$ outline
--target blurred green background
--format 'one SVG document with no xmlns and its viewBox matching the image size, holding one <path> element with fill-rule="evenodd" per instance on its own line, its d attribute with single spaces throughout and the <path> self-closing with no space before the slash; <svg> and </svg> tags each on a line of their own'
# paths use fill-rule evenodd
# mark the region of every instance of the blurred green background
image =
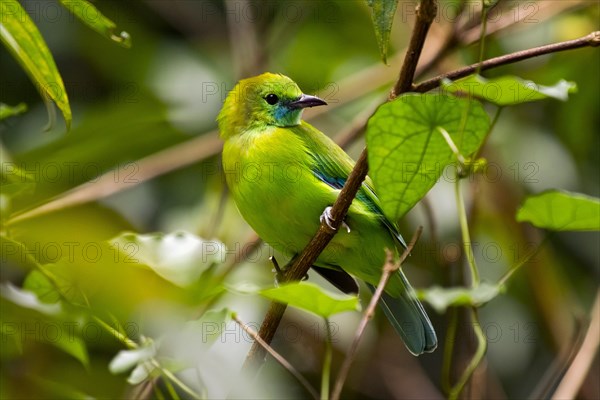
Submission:
<svg viewBox="0 0 600 400">
<path fill-rule="evenodd" d="M 296 81 L 305 93 L 317 94 L 331 104 L 324 112 L 308 111 L 304 117 L 332 138 L 348 129 L 354 117 L 384 100 L 395 79 L 414 19 L 414 2 L 399 2 L 391 37 L 389 65 L 382 64 L 367 3 L 362 1 L 98 1 L 93 4 L 133 39 L 131 49 L 122 48 L 89 29 L 54 1 L 22 1 L 46 41 L 64 81 L 73 111 L 72 131 L 66 132 L 61 116 L 47 132 L 48 112 L 34 85 L 3 46 L 0 50 L 0 101 L 12 105 L 27 103 L 27 112 L 0 122 L 3 175 L 14 165 L 34 176 L 35 185 L 16 194 L 4 192 L 1 199 L 2 221 L 49 203 L 54 210 L 3 225 L 3 235 L 26 246 L 3 240 L 1 280 L 21 287 L 30 269 L 28 255 L 67 281 L 71 300 L 88 308 L 69 310 L 64 321 L 2 299 L 1 398 L 120 397 L 157 397 L 156 391 L 145 392 L 126 383 L 126 374 L 112 374 L 107 365 L 124 346 L 112 337 L 89 315 L 123 326 L 132 339 L 161 338 L 159 355 L 185 383 L 210 398 L 224 398 L 233 386 L 248 388 L 242 397 L 294 398 L 307 396 L 300 386 L 271 359 L 255 384 L 243 382 L 237 374 L 252 340 L 232 322 L 212 344 L 188 323 L 208 308 L 227 306 L 257 330 L 268 304 L 267 300 L 212 287 L 201 280 L 182 288 L 154 271 L 132 262 L 107 242 L 125 231 L 144 233 L 186 231 L 205 239 L 224 242 L 229 260 L 217 259 L 215 270 L 228 272 L 234 255 L 247 248 L 253 234 L 224 192 L 215 119 L 225 96 L 239 78 L 267 71 L 284 73 Z M 482 154 L 489 161 L 486 172 L 469 179 L 468 203 L 474 251 L 484 279 L 494 282 L 534 246 L 542 248 L 510 282 L 507 291 L 479 311 L 489 347 L 485 362 L 475 377 L 478 391 L 467 396 L 486 398 L 524 398 L 548 387 L 559 360 L 585 328 L 600 276 L 600 237 L 597 232 L 550 234 L 515 221 L 514 214 L 525 195 L 554 187 L 600 197 L 600 52 L 591 47 L 529 60 L 489 71 L 485 77 L 513 74 L 549 86 L 561 79 L 577 82 L 578 90 L 567 102 L 548 100 L 505 109 Z M 444 345 L 435 353 L 412 359 L 380 314 L 368 331 L 344 393 L 347 398 L 441 398 L 440 379 Z M 486 57 L 583 36 L 598 28 L 600 14 L 597 1 L 501 2 L 489 28 L 494 32 L 486 41 Z M 444 177 L 426 197 L 434 218 L 431 224 L 424 206 L 418 205 L 401 224 L 406 237 L 419 224 L 425 225 L 425 234 L 409 261 L 407 272 L 416 288 L 458 283 L 461 269 L 460 238 L 451 180 Z M 325 329 L 321 320 L 289 309 L 273 345 L 318 387 Z M 269 247 L 263 244 L 226 276 L 227 288 L 247 282 L 263 285 L 273 284 Z M 439 16 L 425 45 L 424 59 L 435 54 L 456 22 L 456 1 L 441 0 Z M 466 36 L 428 73 L 428 77 L 477 61 L 478 49 Z M 334 369 L 339 366 L 361 315 L 347 312 L 334 318 Z M 578 396 L 598 399 L 598 355 Z M 90 193 L 84 202 L 60 203 L 67 192 L 86 183 Z M 68 334 L 68 324 L 79 319 L 78 345 L 60 343 Z M 473 341 L 465 321 L 457 347 L 467 354 Z M 447 317 L 429 311 L 443 344 Z M 365 143 L 360 138 L 347 149 L 356 158 Z M 167 393 L 163 382 L 158 391 Z"/>
</svg>

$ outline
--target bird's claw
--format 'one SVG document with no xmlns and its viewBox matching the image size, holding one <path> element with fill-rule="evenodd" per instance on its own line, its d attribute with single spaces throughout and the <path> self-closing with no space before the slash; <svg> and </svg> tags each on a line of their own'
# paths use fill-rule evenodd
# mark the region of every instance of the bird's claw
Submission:
<svg viewBox="0 0 600 400">
<path fill-rule="evenodd" d="M 280 267 L 275 257 L 273 256 L 269 257 L 269 259 L 272 263 L 274 267 L 272 270 L 274 274 L 274 283 L 275 287 L 279 287 L 281 283 L 285 283 L 286 279 L 284 270 Z M 301 281 L 306 281 L 310 278 L 307 272 L 301 279 Z"/>
<path fill-rule="evenodd" d="M 269 257 L 269 259 L 273 264 L 274 268 L 272 270 L 275 274 L 274 279 L 274 283 L 276 287 L 279 287 L 280 282 L 284 282 L 285 280 L 284 272 L 283 271 L 280 267 L 275 257 L 273 256 Z"/>
<path fill-rule="evenodd" d="M 338 229 L 336 229 L 332 226 L 333 220 L 333 219 L 331 215 L 332 206 L 327 206 L 321 215 L 320 217 L 320 221 L 321 223 L 325 222 L 326 225 L 334 231 Z M 344 221 L 342 221 L 342 227 L 346 228 L 347 232 L 348 233 L 352 232 L 348 224 Z"/>
</svg>

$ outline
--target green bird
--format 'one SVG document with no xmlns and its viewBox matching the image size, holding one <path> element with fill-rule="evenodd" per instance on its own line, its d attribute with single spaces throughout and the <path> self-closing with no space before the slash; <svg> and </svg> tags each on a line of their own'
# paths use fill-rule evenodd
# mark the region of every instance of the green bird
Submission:
<svg viewBox="0 0 600 400">
<path fill-rule="evenodd" d="M 261 238 L 282 253 L 293 256 L 301 252 L 318 230 L 321 220 L 331 224 L 330 210 L 355 163 L 343 150 L 324 134 L 301 119 L 303 108 L 328 104 L 323 100 L 314 96 L 303 94 L 296 83 L 285 75 L 265 73 L 258 76 L 241 80 L 228 95 L 218 117 L 219 132 L 224 142 L 222 161 L 228 187 L 240 213 Z M 367 177 L 351 205 L 340 231 L 323 251 L 313 267 L 340 289 L 347 291 L 357 290 L 356 283 L 348 274 L 365 281 L 372 290 L 379 282 L 386 256 L 384 249 L 394 249 L 397 253 L 406 246 L 396 224 L 385 217 L 371 180 Z M 380 303 L 390 322 L 403 339 L 409 351 L 415 355 L 433 351 L 437 345 L 437 337 L 428 316 L 402 271 L 398 271 L 391 277 Z"/>
</svg>

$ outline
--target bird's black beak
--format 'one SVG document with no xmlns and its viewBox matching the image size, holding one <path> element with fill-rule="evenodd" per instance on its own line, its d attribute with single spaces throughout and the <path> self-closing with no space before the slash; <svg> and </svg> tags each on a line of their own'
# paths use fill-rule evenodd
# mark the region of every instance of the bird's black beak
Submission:
<svg viewBox="0 0 600 400">
<path fill-rule="evenodd" d="M 323 100 L 318 97 L 304 94 L 300 98 L 289 103 L 288 102 L 288 107 L 293 109 L 297 109 L 317 106 L 324 105 L 328 104 Z"/>
</svg>

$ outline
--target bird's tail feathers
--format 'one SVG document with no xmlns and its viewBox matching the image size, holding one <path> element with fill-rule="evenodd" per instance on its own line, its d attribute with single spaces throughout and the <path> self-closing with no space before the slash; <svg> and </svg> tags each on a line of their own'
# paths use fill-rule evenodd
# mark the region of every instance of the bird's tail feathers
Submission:
<svg viewBox="0 0 600 400">
<path fill-rule="evenodd" d="M 402 287 L 401 294 L 399 297 L 394 297 L 384 292 L 379 303 L 391 324 L 401 337 L 402 337 L 407 348 L 413 355 L 419 355 L 425 352 L 433 352 L 437 346 L 437 337 L 434 329 L 421 303 L 417 298 L 414 290 L 402 272 L 401 270 L 390 278 L 396 282 L 389 282 L 395 286 L 399 283 Z M 373 292 L 376 289 L 370 284 L 369 287 Z"/>
</svg>

